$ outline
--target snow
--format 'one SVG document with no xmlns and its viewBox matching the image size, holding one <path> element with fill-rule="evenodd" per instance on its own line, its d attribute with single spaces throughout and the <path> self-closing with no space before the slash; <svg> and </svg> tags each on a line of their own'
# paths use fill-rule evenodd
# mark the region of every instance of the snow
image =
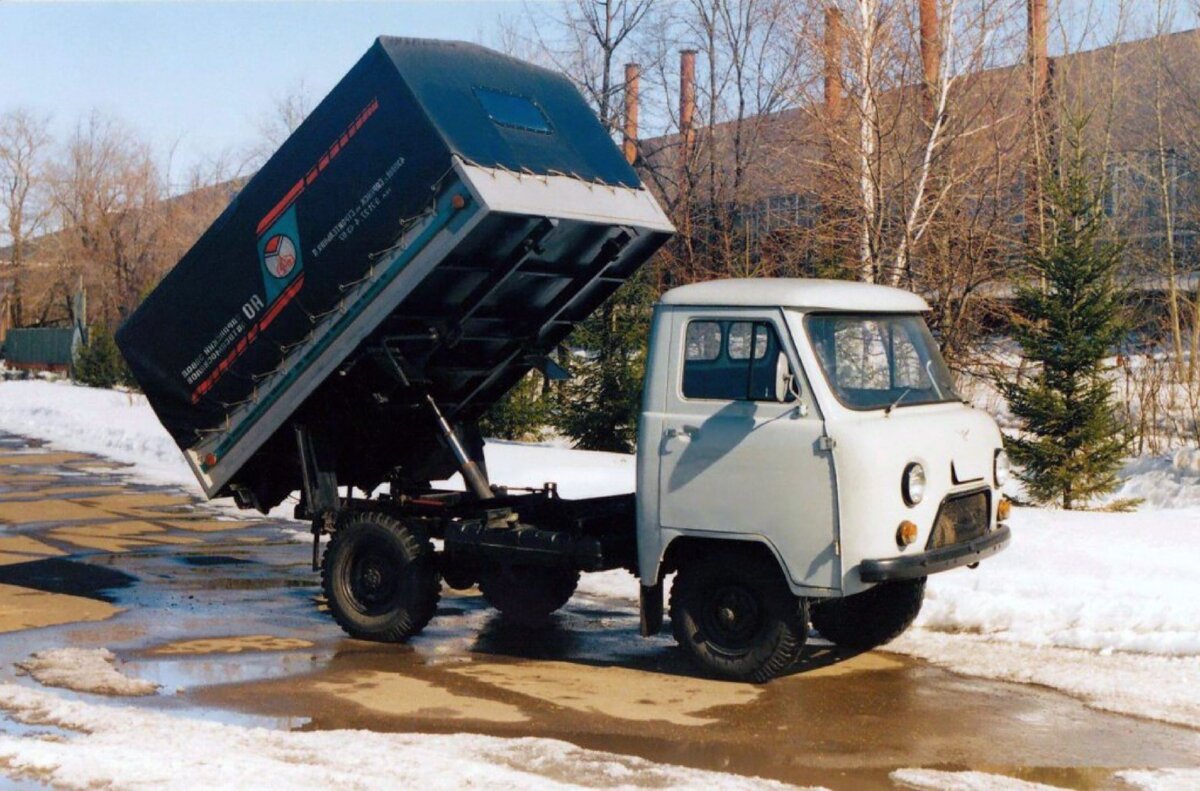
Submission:
<svg viewBox="0 0 1200 791">
<path fill-rule="evenodd" d="M 917 625 L 930 632 L 978 634 L 996 642 L 1081 649 L 1099 652 L 1123 651 L 1172 656 L 1200 656 L 1200 576 L 1195 573 L 1200 554 L 1200 510 L 1152 511 L 1105 513 L 1015 508 L 1009 523 L 1015 535 L 1009 548 L 975 570 L 962 569 L 931 576 L 926 601 Z"/>
<path fill-rule="evenodd" d="M 1050 791 L 1056 787 L 995 774 L 973 771 L 952 772 L 948 771 L 920 769 L 901 769 L 893 772 L 888 776 L 900 787 L 938 791 Z"/>
<path fill-rule="evenodd" d="M 1200 577 L 1194 570 L 1200 555 L 1200 451 L 1184 449 L 1172 455 L 1134 459 L 1125 468 L 1119 497 L 1139 497 L 1143 505 L 1131 513 L 1066 512 L 1049 509 L 1016 508 L 1011 519 L 1014 537 L 1011 547 L 974 570 L 959 569 L 930 578 L 925 606 L 915 626 L 888 649 L 916 656 L 962 673 L 1050 686 L 1077 696 L 1098 707 L 1200 727 Z M 0 429 L 45 439 L 60 448 L 95 453 L 136 465 L 136 474 L 197 489 L 189 469 L 142 397 L 55 382 L 0 382 Z M 581 497 L 633 491 L 635 467 L 633 456 L 575 451 L 553 444 L 534 445 L 489 441 L 485 449 L 492 480 L 516 486 L 536 486 L 554 480 L 565 497 Z M 637 581 L 624 571 L 584 576 L 579 594 L 631 607 L 638 594 Z"/>
<path fill-rule="evenodd" d="M 636 461 L 632 455 L 577 450 L 549 444 L 527 444 L 487 439 L 485 446 L 485 456 L 489 473 L 494 482 L 516 487 L 539 487 L 548 482 L 556 483 L 561 496 L 575 499 L 629 493 L 635 490 Z"/>
<path fill-rule="evenodd" d="M 1192 769 L 1169 769 L 1167 770 L 1129 770 L 1116 773 L 1116 777 L 1136 789 L 1142 789 L 1146 791 L 1194 791 L 1200 787 L 1200 770 Z"/>
<path fill-rule="evenodd" d="M 64 688 L 76 691 L 110 695 L 135 696 L 154 695 L 159 685 L 149 681 L 129 677 L 116 668 L 116 656 L 107 649 L 59 648 L 35 653 L 16 666 L 43 685 Z"/>
<path fill-rule="evenodd" d="M 359 789 L 425 788 L 430 790 L 481 787 L 492 789 L 654 788 L 751 790 L 789 788 L 776 782 L 655 763 L 639 758 L 584 749 L 562 741 L 539 738 L 503 738 L 466 734 L 386 734 L 367 731 L 289 731 L 233 725 L 174 716 L 132 707 L 93 704 L 7 683 L 0 685 L 0 708 L 22 723 L 63 729 L 62 733 L 13 735 L 0 731 L 0 763 L 10 772 L 69 789 L 241 789 L 246 787 L 304 789 L 348 788 Z"/>
<path fill-rule="evenodd" d="M 1182 448 L 1169 455 L 1140 457 L 1131 461 L 1121 470 L 1122 485 L 1112 497 L 1120 499 L 1133 498 L 1143 500 L 1141 510 L 1191 508 L 1200 509 L 1200 449 Z"/>
<path fill-rule="evenodd" d="M 1079 697 L 1094 707 L 1200 728 L 1200 580 L 1194 570 L 1200 555 L 1200 509 L 1150 509 L 1129 513 L 1094 513 L 1015 508 L 1010 522 L 1014 535 L 1011 547 L 974 570 L 961 569 L 930 577 L 924 606 L 915 626 L 885 649 L 915 656 L 960 673 L 1051 687 Z"/>
<path fill-rule="evenodd" d="M 911 655 L 961 674 L 1047 687 L 1069 694 L 1096 708 L 1200 729 L 1200 656 L 1171 657 L 1126 653 L 1109 653 L 1050 647 L 1032 647 L 998 642 L 981 635 L 936 633 L 918 627 L 910 630 L 884 649 L 889 651 Z"/>
<path fill-rule="evenodd" d="M 161 426 L 145 398 L 141 394 L 78 386 L 66 381 L 31 381 L 0 381 L 0 430 L 47 441 L 64 450 L 96 454 L 121 462 L 136 465 L 138 476 L 151 482 L 183 485 L 193 492 L 199 490 L 193 475 L 175 443 Z"/>
</svg>

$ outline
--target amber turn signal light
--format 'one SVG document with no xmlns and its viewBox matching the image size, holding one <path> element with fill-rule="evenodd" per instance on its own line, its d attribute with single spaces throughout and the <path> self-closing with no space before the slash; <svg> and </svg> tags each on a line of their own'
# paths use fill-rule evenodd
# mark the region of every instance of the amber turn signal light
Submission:
<svg viewBox="0 0 1200 791">
<path fill-rule="evenodd" d="M 1011 512 L 1011 502 L 1006 498 L 1002 497 L 998 505 L 997 512 L 997 521 L 1000 522 L 1006 521 L 1009 517 Z"/>
<path fill-rule="evenodd" d="M 906 520 L 901 522 L 897 530 L 896 537 L 897 545 L 902 549 L 915 542 L 917 538 L 918 528 L 913 522 Z"/>
<path fill-rule="evenodd" d="M 451 205 L 454 210 L 460 210 L 464 208 L 466 204 L 466 200 L 464 196 L 460 194 L 456 194 L 451 199 Z"/>
<path fill-rule="evenodd" d="M 218 460 L 216 454 L 209 452 L 204 458 L 204 466 L 207 468 L 211 468 L 216 465 Z"/>
</svg>

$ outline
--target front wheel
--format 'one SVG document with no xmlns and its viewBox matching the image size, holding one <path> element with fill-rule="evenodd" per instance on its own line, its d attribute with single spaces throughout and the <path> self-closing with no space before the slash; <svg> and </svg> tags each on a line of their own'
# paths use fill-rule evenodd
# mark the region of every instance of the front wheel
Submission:
<svg viewBox="0 0 1200 791">
<path fill-rule="evenodd" d="M 430 541 L 416 528 L 385 514 L 372 512 L 352 515 L 335 531 L 325 554 L 322 570 L 322 584 L 329 608 L 336 622 L 353 638 L 382 642 L 400 642 L 421 631 L 434 615 L 440 595 L 439 577 Z"/>
<path fill-rule="evenodd" d="M 896 638 L 910 626 L 919 614 L 924 596 L 926 577 L 916 579 L 880 583 L 866 591 L 842 598 L 825 600 L 812 606 L 812 624 L 821 636 L 842 647 L 858 651 L 871 650 Z"/>
<path fill-rule="evenodd" d="M 805 601 L 793 595 L 782 578 L 776 564 L 755 556 L 736 558 L 708 558 L 692 561 L 679 570 L 671 592 L 670 615 L 676 641 L 706 670 L 722 678 L 759 683 L 769 681 L 792 666 L 798 658 L 807 635 L 807 615 Z"/>
</svg>

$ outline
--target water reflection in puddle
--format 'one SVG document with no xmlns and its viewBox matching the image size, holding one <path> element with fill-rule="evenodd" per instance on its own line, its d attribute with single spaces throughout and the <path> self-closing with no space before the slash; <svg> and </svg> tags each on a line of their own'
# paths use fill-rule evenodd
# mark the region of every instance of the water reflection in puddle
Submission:
<svg viewBox="0 0 1200 791">
<path fill-rule="evenodd" d="M 300 652 L 266 652 L 255 654 L 204 655 L 199 657 L 139 658 L 126 661 L 121 669 L 129 675 L 159 684 L 164 694 L 183 692 L 198 687 L 266 680 L 313 672 L 327 664 L 332 655 L 330 651 L 317 649 Z"/>
</svg>

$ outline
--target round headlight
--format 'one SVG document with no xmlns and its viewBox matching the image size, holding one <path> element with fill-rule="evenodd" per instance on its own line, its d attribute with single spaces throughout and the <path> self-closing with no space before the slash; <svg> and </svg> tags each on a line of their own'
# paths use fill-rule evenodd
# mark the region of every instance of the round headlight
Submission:
<svg viewBox="0 0 1200 791">
<path fill-rule="evenodd" d="M 914 506 L 921 502 L 925 492 L 926 482 L 925 473 L 922 465 L 916 462 L 911 462 L 905 469 L 902 478 L 902 495 L 907 505 Z"/>
<path fill-rule="evenodd" d="M 997 488 L 1003 487 L 1008 481 L 1010 477 L 1010 463 L 1006 453 L 1002 448 L 996 452 L 994 463 L 994 475 L 995 483 Z"/>
</svg>

